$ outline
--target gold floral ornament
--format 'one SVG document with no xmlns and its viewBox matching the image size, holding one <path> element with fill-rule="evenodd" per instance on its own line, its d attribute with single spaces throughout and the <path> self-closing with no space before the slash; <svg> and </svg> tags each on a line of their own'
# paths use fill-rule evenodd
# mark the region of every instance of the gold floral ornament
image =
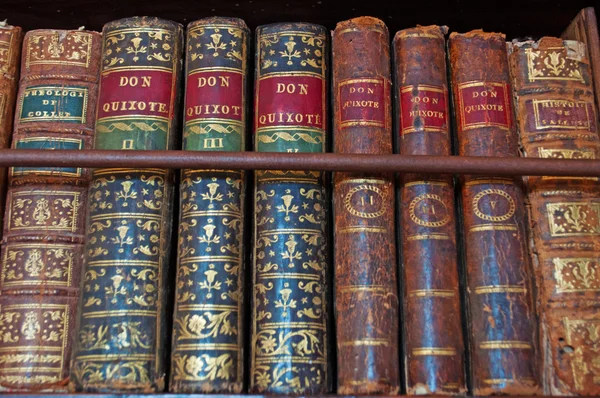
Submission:
<svg viewBox="0 0 600 398">
<path fill-rule="evenodd" d="M 59 42 L 59 38 L 58 35 L 52 35 L 47 50 L 50 55 L 51 58 L 60 58 L 61 55 L 64 51 L 64 46 L 63 44 Z"/>
<path fill-rule="evenodd" d="M 300 51 L 294 49 L 297 44 L 294 40 L 294 36 L 290 36 L 288 40 L 285 44 L 286 49 L 285 51 L 281 51 L 279 52 L 282 58 L 287 58 L 287 65 L 293 65 L 293 58 L 301 58 L 301 54 Z"/>
<path fill-rule="evenodd" d="M 292 201 L 294 198 L 294 196 L 289 194 L 290 192 L 289 188 L 286 192 L 287 194 L 282 196 L 283 204 L 284 205 L 280 205 L 276 206 L 276 209 L 280 212 L 284 212 L 285 214 L 284 220 L 286 221 L 290 221 L 289 213 L 298 213 L 299 208 L 300 207 L 296 205 L 292 205 Z"/>
<path fill-rule="evenodd" d="M 567 57 L 567 51 L 563 46 L 536 51 L 530 48 L 526 49 L 526 53 L 528 65 L 528 77 L 529 81 L 542 80 L 575 80 L 585 82 L 579 68 L 579 62 L 575 59 Z"/>
<path fill-rule="evenodd" d="M 217 51 L 224 50 L 228 47 L 227 46 L 226 44 L 221 42 L 221 37 L 222 39 L 223 35 L 219 33 L 215 33 L 209 36 L 212 38 L 212 43 L 206 44 L 206 47 L 210 50 L 214 50 L 213 57 L 217 57 L 220 53 Z M 219 29 L 215 29 L 215 32 L 219 32 Z"/>
<path fill-rule="evenodd" d="M 548 68 L 549 72 L 556 76 L 560 75 L 562 71 L 565 67 L 565 59 L 561 58 L 561 54 L 557 52 L 548 53 L 548 57 L 544 58 L 544 65 Z"/>
<path fill-rule="evenodd" d="M 49 218 L 51 217 L 51 213 L 49 207 L 48 201 L 44 198 L 40 198 L 37 202 L 33 214 L 33 218 L 36 222 L 36 225 L 44 225 Z"/>
<path fill-rule="evenodd" d="M 229 380 L 232 376 L 233 359 L 230 354 L 224 354 L 214 357 L 207 354 L 203 354 L 199 356 L 190 355 L 192 356 L 185 355 L 174 357 L 175 371 L 174 380 L 201 381 L 209 380 L 212 381 L 219 379 L 224 380 Z"/>
<path fill-rule="evenodd" d="M 296 251 L 296 247 L 298 243 L 295 239 L 294 235 L 290 235 L 284 245 L 286 245 L 287 251 L 281 253 L 283 259 L 288 259 L 289 263 L 288 267 L 293 269 L 294 265 L 294 260 L 300 260 L 302 257 L 301 253 Z"/>
<path fill-rule="evenodd" d="M 217 193 L 217 189 L 219 188 L 219 183 L 213 182 L 213 183 L 206 184 L 209 189 L 209 193 L 201 193 L 202 200 L 208 200 L 209 204 L 208 208 L 214 210 L 215 206 L 212 201 L 222 201 L 224 196 L 220 193 Z"/>
<path fill-rule="evenodd" d="M 139 59 L 139 55 L 137 54 L 143 54 L 147 52 L 147 47 L 145 46 L 141 46 L 141 43 L 143 39 L 139 37 L 139 33 L 135 33 L 135 37 L 130 40 L 131 45 L 126 48 L 127 53 L 130 54 L 134 54 L 134 57 L 131 59 L 136 63 Z"/>
<path fill-rule="evenodd" d="M 215 281 L 216 274 L 217 276 L 219 272 L 214 270 L 215 266 L 214 264 L 209 264 L 210 269 L 204 272 L 205 277 L 206 275 L 206 280 L 199 282 L 200 289 L 208 291 L 206 298 L 208 299 L 212 298 L 212 290 L 220 290 L 222 285 L 221 281 Z"/>
<path fill-rule="evenodd" d="M 553 258 L 552 261 L 555 269 L 554 274 L 557 284 L 556 291 L 559 293 L 594 291 L 600 291 L 600 277 L 598 267 L 599 258 L 583 258 Z"/>
<path fill-rule="evenodd" d="M 118 253 L 124 253 L 124 245 L 133 245 L 133 238 L 127 235 L 130 227 L 126 225 L 122 225 L 115 228 L 119 234 L 116 236 L 111 238 L 112 243 L 119 245 Z"/>
<path fill-rule="evenodd" d="M 206 234 L 197 238 L 200 243 L 206 243 L 208 247 L 205 248 L 205 251 L 209 252 L 213 249 L 209 246 L 214 243 L 215 244 L 220 243 L 220 235 L 214 235 L 214 233 L 216 226 L 212 224 L 208 224 L 202 227 Z M 208 219 L 207 222 L 212 223 L 213 221 L 212 219 Z"/>
<path fill-rule="evenodd" d="M 27 260 L 25 262 L 24 268 L 29 274 L 29 276 L 39 276 L 41 271 L 44 269 L 44 263 L 42 260 L 42 255 L 41 250 L 37 249 L 32 249 L 29 253 Z"/>
<path fill-rule="evenodd" d="M 598 320 L 588 320 L 570 319 L 565 317 L 563 320 L 566 332 L 566 343 L 575 348 L 570 358 L 572 375 L 576 390 L 581 390 L 584 388 L 585 378 L 591 376 L 595 380 L 600 370 L 600 362 L 597 357 L 600 353 L 600 325 Z M 586 359 L 585 353 L 588 354 Z"/>
<path fill-rule="evenodd" d="M 128 205 L 127 200 L 130 199 L 136 199 L 137 197 L 137 191 L 133 190 L 131 190 L 131 188 L 134 183 L 133 181 L 123 181 L 125 182 L 121 182 L 121 186 L 123 187 L 121 191 L 115 192 L 116 200 L 122 199 L 123 201 L 122 207 L 127 207 Z"/>
<path fill-rule="evenodd" d="M 121 285 L 123 281 L 126 277 L 123 275 L 123 271 L 121 268 L 117 268 L 115 275 L 110 278 L 113 281 L 112 286 L 105 287 L 105 294 L 106 298 L 111 298 L 111 303 L 116 304 L 118 301 L 118 296 L 120 295 L 125 296 L 127 293 L 127 289 Z"/>
<path fill-rule="evenodd" d="M 286 317 L 288 314 L 288 309 L 293 309 L 297 307 L 297 301 L 290 298 L 292 291 L 289 287 L 289 283 L 284 283 L 285 288 L 280 290 L 281 299 L 275 301 L 275 308 L 283 308 L 282 316 Z"/>
<path fill-rule="evenodd" d="M 215 338 L 221 335 L 229 336 L 238 334 L 238 330 L 231 322 L 229 318 L 233 313 L 232 309 L 215 313 L 207 311 L 202 314 L 185 315 L 185 316 L 175 320 L 176 327 L 176 336 L 177 340 L 201 339 Z"/>
<path fill-rule="evenodd" d="M 38 318 L 38 314 L 34 311 L 28 311 L 25 315 L 25 319 L 22 325 L 20 330 L 26 341 L 27 340 L 34 340 L 41 331 L 41 327 Z"/>
<path fill-rule="evenodd" d="M 142 322 L 120 322 L 112 325 L 118 332 L 116 335 L 116 344 L 118 348 L 150 348 L 150 345 L 148 341 L 148 335 L 141 332 L 139 328 Z"/>
<path fill-rule="evenodd" d="M 15 325 L 21 317 L 21 313 L 17 312 L 9 311 L 5 311 L 0 314 L 0 341 L 4 343 L 15 343 L 19 341 L 20 335 L 16 331 Z M 13 333 L 15 334 L 13 337 Z"/>
</svg>

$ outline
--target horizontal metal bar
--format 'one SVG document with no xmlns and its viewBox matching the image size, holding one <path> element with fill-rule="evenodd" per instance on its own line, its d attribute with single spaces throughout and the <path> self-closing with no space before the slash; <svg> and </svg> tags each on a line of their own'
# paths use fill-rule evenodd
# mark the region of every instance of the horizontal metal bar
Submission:
<svg viewBox="0 0 600 398">
<path fill-rule="evenodd" d="M 489 175 L 507 176 L 514 175 L 577 176 L 600 176 L 600 160 L 576 160 L 451 156 L 384 155 L 345 154 L 331 153 L 279 153 L 233 152 L 169 151 L 89 150 L 84 151 L 72 150 L 30 150 L 0 149 L 0 167 L 17 166 L 89 167 L 98 168 L 126 167 L 137 168 L 146 167 L 180 169 L 199 169 L 208 168 L 213 169 L 276 170 L 326 170 L 331 171 L 429 173 Z"/>
</svg>

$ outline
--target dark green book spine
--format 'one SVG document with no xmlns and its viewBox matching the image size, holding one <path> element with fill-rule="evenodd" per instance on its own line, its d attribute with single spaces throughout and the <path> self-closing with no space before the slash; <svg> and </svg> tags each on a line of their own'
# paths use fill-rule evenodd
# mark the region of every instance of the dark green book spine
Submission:
<svg viewBox="0 0 600 398">
<path fill-rule="evenodd" d="M 328 205 L 324 182 L 324 173 L 305 171 L 257 171 L 255 188 L 253 278 L 253 300 L 251 356 L 251 391 L 255 393 L 282 394 L 322 394 L 329 391 L 327 332 L 327 277 L 329 269 L 327 254 L 328 227 L 327 223 Z M 325 152 L 327 131 L 327 61 L 329 32 L 322 26 L 302 23 L 287 23 L 262 26 L 257 29 L 257 55 L 255 82 L 255 149 L 262 152 Z"/>
<path fill-rule="evenodd" d="M 166 301 L 170 295 L 167 283 L 172 210 L 173 172 L 169 170 L 112 168 L 94 170 L 90 192 L 82 291 L 71 375 L 71 389 L 80 392 L 159 392 L 164 390 L 166 375 Z M 182 28 L 179 24 L 155 18 L 135 17 L 107 23 L 103 30 L 103 53 L 96 128 L 95 149 L 150 150 L 173 149 L 178 110 L 177 91 L 179 84 L 181 61 Z"/>
<path fill-rule="evenodd" d="M 175 307 L 171 355 L 170 391 L 177 393 L 239 393 L 243 390 L 244 304 L 243 228 L 244 224 L 244 172 L 232 170 L 186 170 L 182 172 Z M 199 151 L 243 151 L 245 146 L 247 66 L 250 31 L 240 18 L 205 18 L 189 24 L 187 33 L 186 84 L 183 149 Z"/>
</svg>

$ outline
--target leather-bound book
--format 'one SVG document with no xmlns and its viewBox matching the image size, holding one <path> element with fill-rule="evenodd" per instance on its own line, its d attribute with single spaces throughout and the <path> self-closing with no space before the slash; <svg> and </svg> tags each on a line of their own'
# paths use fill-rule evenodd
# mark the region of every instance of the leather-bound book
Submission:
<svg viewBox="0 0 600 398">
<path fill-rule="evenodd" d="M 67 386 L 77 306 L 80 295 L 80 283 L 85 226 L 85 210 L 88 197 L 89 173 L 87 169 L 72 167 L 16 167 L 10 169 L 2 251 L 0 286 L 0 386 L 13 391 L 28 390 L 65 391 Z M 16 106 L 12 147 L 17 149 L 80 150 L 90 149 L 92 145 L 98 89 L 101 37 L 100 33 L 82 30 L 32 30 L 25 35 L 22 53 L 21 76 Z"/>
<path fill-rule="evenodd" d="M 250 391 L 254 393 L 283 394 L 322 394 L 328 392 L 329 384 L 327 331 L 328 225 L 328 201 L 323 172 L 309 171 L 259 171 L 255 173 L 253 245 Z M 256 35 L 256 59 L 254 116 L 255 150 L 262 152 L 325 152 L 327 132 L 328 51 L 328 30 L 322 26 L 305 23 L 279 23 L 257 27 Z"/>
<path fill-rule="evenodd" d="M 243 390 L 244 362 L 243 352 L 246 327 L 243 321 L 244 303 L 243 229 L 244 223 L 244 172 L 232 170 L 188 170 L 182 172 L 180 192 L 179 248 L 169 390 L 178 393 L 239 393 Z M 184 108 L 183 149 L 201 151 L 243 151 L 245 146 L 246 118 L 246 92 L 248 65 L 249 31 L 243 20 L 232 18 L 208 18 L 190 23 L 187 30 L 186 91 Z"/>
<path fill-rule="evenodd" d="M 525 179 L 530 213 L 531 249 L 536 275 L 540 320 L 540 331 L 546 393 L 554 395 L 600 395 L 600 258 L 600 190 L 597 177 L 531 177 Z M 534 158 L 561 159 L 598 159 L 600 154 L 600 140 L 587 50 L 581 42 L 546 37 L 538 41 L 513 42 L 510 46 L 510 62 L 518 120 L 518 128 L 523 156 Z"/>
<path fill-rule="evenodd" d="M 466 392 L 465 375 L 464 347 L 462 331 L 455 214 L 454 183 L 451 175 L 403 174 L 401 189 L 402 204 L 400 208 L 402 231 L 403 336 L 406 392 L 410 395 L 435 394 L 460 394 Z M 448 29 L 444 26 L 422 26 L 399 31 L 394 38 L 394 48 L 396 95 L 398 106 L 398 133 L 399 152 L 404 155 L 427 155 L 448 156 L 452 153 L 448 110 L 449 105 L 446 66 L 445 35 Z"/>
<path fill-rule="evenodd" d="M 569 40 L 574 40 L 582 42 L 586 47 L 591 77 L 591 82 L 593 85 L 597 112 L 600 112 L 600 37 L 599 28 L 595 12 L 594 7 L 586 7 L 579 12 L 569 25 L 566 30 L 562 33 L 561 38 Z"/>
<path fill-rule="evenodd" d="M 167 305 L 170 292 L 168 284 L 173 182 L 173 171 L 161 169 L 100 168 L 94 170 L 91 183 L 86 235 L 85 260 L 82 276 L 82 298 L 80 302 L 71 374 L 70 390 L 80 392 L 160 392 L 165 388 L 168 352 Z M 173 148 L 177 125 L 178 104 L 177 97 L 181 65 L 182 26 L 169 21 L 146 17 L 135 17 L 110 22 L 104 26 L 100 85 L 96 124 L 95 149 L 140 150 L 164 150 Z"/>
<path fill-rule="evenodd" d="M 398 295 L 394 213 L 395 201 L 393 175 L 335 172 L 333 184 L 334 222 L 335 308 L 337 357 L 337 392 L 344 395 L 365 394 L 397 394 L 400 388 L 398 329 Z M 338 23 L 333 33 L 332 43 L 334 126 L 334 152 L 340 153 L 392 154 L 391 115 L 391 79 L 388 29 L 381 20 L 369 17 L 360 17 Z"/>
<path fill-rule="evenodd" d="M 526 218 L 524 196 L 520 178 L 485 176 L 465 176 L 461 179 L 462 229 L 465 255 L 467 340 L 469 345 L 471 382 L 474 395 L 506 394 L 521 395 L 540 393 L 535 307 L 532 299 L 533 273 L 527 247 Z M 451 33 L 449 41 L 449 57 L 457 139 L 457 154 L 461 156 L 518 157 L 518 140 L 513 112 L 505 35 L 477 30 L 464 34 Z"/>
<path fill-rule="evenodd" d="M 21 49 L 23 37 L 23 33 L 20 27 L 8 25 L 4 22 L 0 24 L 0 148 L 8 148 L 11 142 L 14 114 L 19 77 L 19 67 L 21 59 Z M 6 169 L 0 167 L 0 224 L 2 223 L 7 181 Z"/>
</svg>

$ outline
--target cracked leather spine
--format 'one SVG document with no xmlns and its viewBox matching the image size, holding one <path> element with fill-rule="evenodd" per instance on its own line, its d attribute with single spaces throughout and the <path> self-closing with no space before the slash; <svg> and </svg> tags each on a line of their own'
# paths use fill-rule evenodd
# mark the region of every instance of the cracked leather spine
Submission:
<svg viewBox="0 0 600 398">
<path fill-rule="evenodd" d="M 467 339 L 469 346 L 472 393 L 478 395 L 501 394 L 536 394 L 540 392 L 535 308 L 532 295 L 533 272 L 528 255 L 525 205 L 521 179 L 489 176 L 482 177 L 465 175 L 461 180 L 462 222 L 465 254 Z M 465 34 L 451 33 L 449 41 L 449 57 L 458 149 L 457 154 L 463 156 L 487 156 L 518 157 L 518 141 L 513 112 L 506 46 L 504 35 L 476 30 Z"/>
</svg>

